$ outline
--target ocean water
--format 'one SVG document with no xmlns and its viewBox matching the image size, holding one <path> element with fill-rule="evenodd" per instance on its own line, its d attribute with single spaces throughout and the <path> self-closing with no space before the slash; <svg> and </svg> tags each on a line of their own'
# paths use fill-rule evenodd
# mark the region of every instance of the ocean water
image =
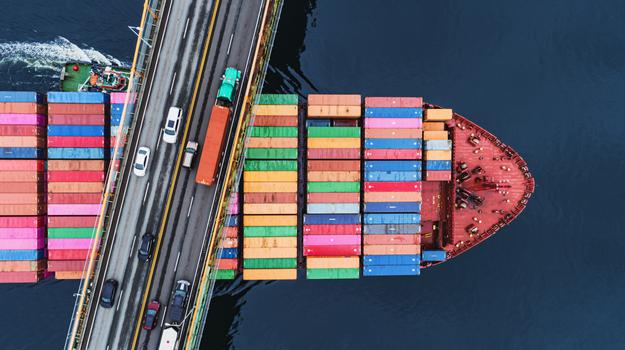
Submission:
<svg viewBox="0 0 625 350">
<path fill-rule="evenodd" d="M 524 156 L 537 181 L 536 193 L 521 216 L 493 238 L 450 262 L 423 271 L 419 278 L 379 278 L 354 281 L 239 282 L 219 285 L 209 316 L 202 349 L 616 349 L 625 348 L 625 246 L 623 220 L 625 189 L 625 108 L 622 101 L 625 88 L 625 3 L 619 1 L 562 0 L 517 2 L 444 0 L 440 1 L 286 1 L 265 87 L 266 92 L 291 92 L 303 95 L 313 92 L 424 96 L 427 101 L 450 107 L 494 133 Z M 0 14 L 0 34 L 0 89 L 53 89 L 56 71 L 51 68 L 71 56 L 130 62 L 134 37 L 126 27 L 139 21 L 139 1 L 114 0 L 106 10 L 92 2 L 66 1 L 27 1 L 5 7 Z M 1 327 L 0 344 L 10 349 L 46 349 L 62 347 L 77 283 L 49 281 L 36 285 L 0 285 Z"/>
</svg>

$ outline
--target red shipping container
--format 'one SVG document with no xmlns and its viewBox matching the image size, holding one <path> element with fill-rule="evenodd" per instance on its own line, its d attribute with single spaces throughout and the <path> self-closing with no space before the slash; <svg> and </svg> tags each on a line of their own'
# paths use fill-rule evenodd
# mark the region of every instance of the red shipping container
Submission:
<svg viewBox="0 0 625 350">
<path fill-rule="evenodd" d="M 45 127 L 30 125 L 0 125 L 0 136 L 45 136 L 46 132 Z"/>
<path fill-rule="evenodd" d="M 105 177 L 105 173 L 101 171 L 49 171 L 47 174 L 47 178 L 48 182 L 103 182 Z"/>
<path fill-rule="evenodd" d="M 218 261 L 217 268 L 219 270 L 236 270 L 238 267 L 238 259 L 221 259 Z"/>
<path fill-rule="evenodd" d="M 357 160 L 356 161 L 348 160 L 309 160 L 307 163 L 307 170 L 310 171 L 359 171 L 361 168 L 361 162 Z"/>
<path fill-rule="evenodd" d="M 59 114 L 48 116 L 48 124 L 51 125 L 105 125 L 105 119 L 104 115 L 64 115 Z"/>
<path fill-rule="evenodd" d="M 89 255 L 89 250 L 68 249 L 66 250 L 58 250 L 52 249 L 54 250 L 48 250 L 48 262 L 55 260 L 82 260 L 86 259 Z"/>
<path fill-rule="evenodd" d="M 48 204 L 97 204 L 101 203 L 102 195 L 98 193 L 48 193 L 47 198 Z"/>
<path fill-rule="evenodd" d="M 0 160 L 0 171 L 38 171 L 43 172 L 45 168 L 44 164 L 44 160 Z"/>
<path fill-rule="evenodd" d="M 360 203 L 360 192 L 354 193 L 307 193 L 307 202 L 310 203 Z"/>
<path fill-rule="evenodd" d="M 430 170 L 425 172 L 425 180 L 428 181 L 451 181 L 451 171 L 447 170 L 439 171 Z"/>
<path fill-rule="evenodd" d="M 422 97 L 365 97 L 365 107 L 397 107 L 418 108 L 422 107 L 423 103 Z"/>
<path fill-rule="evenodd" d="M 244 203 L 297 203 L 297 193 L 288 193 L 276 192 L 278 193 L 270 192 L 260 192 L 256 193 L 244 193 Z"/>
<path fill-rule="evenodd" d="M 420 235 L 416 234 L 401 234 L 397 235 L 383 234 L 376 234 L 372 235 L 364 235 L 364 245 L 383 245 L 402 244 L 406 245 L 411 244 L 420 244 Z"/>
<path fill-rule="evenodd" d="M 342 245 L 340 246 L 308 246 L 304 247 L 303 252 L 303 256 L 350 256 L 361 255 L 361 245 Z"/>
<path fill-rule="evenodd" d="M 96 216 L 48 216 L 47 219 L 49 228 L 77 228 L 94 227 L 96 226 L 98 217 Z"/>
<path fill-rule="evenodd" d="M 43 216 L 21 216 L 17 217 L 5 216 L 0 216 L 0 227 L 5 228 L 32 228 L 43 227 L 45 221 Z"/>
<path fill-rule="evenodd" d="M 105 115 L 105 104 L 75 104 L 53 103 L 49 103 L 48 106 L 48 115 Z"/>
<path fill-rule="evenodd" d="M 298 126 L 298 116 L 256 116 L 253 125 L 256 126 L 287 126 L 294 127 Z"/>
<path fill-rule="evenodd" d="M 360 235 L 362 231 L 362 228 L 360 224 L 341 224 L 337 225 L 304 225 L 303 231 L 305 235 Z"/>
<path fill-rule="evenodd" d="M 29 193 L 44 192 L 45 186 L 44 181 L 38 182 L 21 182 L 23 183 L 15 182 L 2 182 L 0 185 L 0 193 Z"/>
<path fill-rule="evenodd" d="M 308 159 L 360 159 L 360 148 L 320 148 L 316 149 L 308 149 L 307 151 Z"/>
<path fill-rule="evenodd" d="M 369 149 L 365 150 L 365 154 L 364 158 L 373 160 L 377 159 L 386 160 L 413 160 L 422 158 L 422 149 Z"/>
<path fill-rule="evenodd" d="M 238 227 L 224 227 L 222 234 L 222 237 L 225 238 L 238 238 Z"/>
<path fill-rule="evenodd" d="M 40 281 L 43 277 L 44 274 L 43 271 L 36 271 L 32 272 L 0 272 L 0 283 L 34 283 Z"/>
<path fill-rule="evenodd" d="M 100 136 L 86 137 L 88 136 L 48 136 L 47 143 L 48 147 L 63 147 L 86 148 L 103 148 L 105 145 L 105 138 Z"/>
<path fill-rule="evenodd" d="M 33 103 L 26 103 L 6 102 L 2 102 L 0 105 L 0 114 L 46 114 L 46 106 L 44 105 Z"/>
<path fill-rule="evenodd" d="M 81 259 L 79 260 L 48 260 L 48 271 L 83 271 L 85 264 L 85 259 Z"/>
<path fill-rule="evenodd" d="M 421 182 L 364 182 L 364 190 L 368 192 L 400 192 L 417 191 L 421 191 L 422 186 Z"/>
</svg>

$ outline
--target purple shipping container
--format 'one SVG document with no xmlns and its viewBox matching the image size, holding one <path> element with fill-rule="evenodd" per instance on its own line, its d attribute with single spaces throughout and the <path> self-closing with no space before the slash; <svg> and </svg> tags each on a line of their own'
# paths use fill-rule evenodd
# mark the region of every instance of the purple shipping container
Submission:
<svg viewBox="0 0 625 350">
<path fill-rule="evenodd" d="M 329 245 L 333 246 L 346 245 L 361 245 L 361 235 L 304 235 L 304 246 L 316 246 Z"/>
<path fill-rule="evenodd" d="M 78 215 L 95 216 L 100 214 L 101 204 L 49 204 L 47 210 L 48 215 L 51 215 L 55 216 L 60 215 Z"/>
<path fill-rule="evenodd" d="M 38 114 L 0 114 L 0 125 L 46 125 L 46 116 Z"/>
<path fill-rule="evenodd" d="M 5 250 L 32 250 L 41 249 L 45 248 L 45 242 L 43 237 L 38 238 L 34 238 L 12 239 L 0 239 L 0 249 Z"/>
<path fill-rule="evenodd" d="M 422 128 L 422 120 L 419 118 L 365 118 L 365 128 Z"/>
<path fill-rule="evenodd" d="M 66 238 L 61 238 L 59 239 L 48 239 L 48 250 L 86 250 L 91 248 L 93 239 L 88 238 L 86 239 L 70 238 L 72 239 Z"/>
<path fill-rule="evenodd" d="M 28 239 L 44 237 L 45 230 L 42 226 L 38 228 L 0 228 L 0 239 Z"/>
</svg>

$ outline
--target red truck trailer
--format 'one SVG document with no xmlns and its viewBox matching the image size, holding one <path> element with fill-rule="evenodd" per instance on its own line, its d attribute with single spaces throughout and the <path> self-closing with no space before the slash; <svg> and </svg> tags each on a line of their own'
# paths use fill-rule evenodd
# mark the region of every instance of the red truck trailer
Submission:
<svg viewBox="0 0 625 350">
<path fill-rule="evenodd" d="M 210 118 L 202 149 L 196 176 L 196 183 L 210 186 L 214 183 L 217 171 L 224 145 L 225 138 L 231 111 L 226 107 L 215 105 L 212 109 Z"/>
</svg>

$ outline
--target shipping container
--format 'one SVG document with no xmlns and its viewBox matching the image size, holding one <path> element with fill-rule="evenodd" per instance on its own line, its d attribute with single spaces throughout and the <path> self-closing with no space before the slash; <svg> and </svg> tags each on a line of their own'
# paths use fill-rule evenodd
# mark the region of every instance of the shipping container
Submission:
<svg viewBox="0 0 625 350">
<path fill-rule="evenodd" d="M 365 161 L 364 167 L 366 171 L 417 171 L 421 170 L 421 161 Z"/>
<path fill-rule="evenodd" d="M 58 239 L 54 238 L 50 238 L 48 241 L 48 250 L 60 249 L 58 250 L 67 249 L 76 249 L 87 250 L 93 247 L 97 247 L 98 241 L 97 239 L 81 238 L 62 238 Z"/>
<path fill-rule="evenodd" d="M 244 171 L 298 171 L 297 161 L 283 160 L 269 160 L 265 161 L 251 160 L 246 160 L 244 166 Z"/>
<path fill-rule="evenodd" d="M 371 128 L 394 129 L 401 129 L 405 128 L 410 129 L 422 129 L 422 120 L 419 118 L 365 118 L 364 123 L 365 129 Z"/>
<path fill-rule="evenodd" d="M 22 183 L 16 182 L 3 182 L 0 186 L 0 193 L 35 193 L 44 191 L 45 184 L 42 182 L 26 182 Z"/>
<path fill-rule="evenodd" d="M 0 147 L 28 147 L 45 148 L 46 144 L 44 137 L 34 136 L 0 136 Z"/>
<path fill-rule="evenodd" d="M 244 259 L 253 258 L 297 258 L 297 247 L 280 247 L 278 248 L 245 248 L 243 253 Z"/>
<path fill-rule="evenodd" d="M 310 192 L 360 192 L 360 182 L 307 182 L 307 191 Z"/>
<path fill-rule="evenodd" d="M 48 271 L 80 271 L 82 272 L 86 264 L 85 260 L 49 260 L 48 263 Z"/>
<path fill-rule="evenodd" d="M 298 159 L 298 148 L 246 148 L 246 158 L 253 159 Z"/>
<path fill-rule="evenodd" d="M 44 249 L 38 250 L 0 250 L 0 261 L 30 261 L 39 260 L 44 258 Z"/>
<path fill-rule="evenodd" d="M 253 114 L 257 116 L 298 116 L 298 105 L 255 105 L 253 109 Z"/>
<path fill-rule="evenodd" d="M 220 270 L 236 270 L 238 267 L 238 259 L 220 259 L 218 260 L 216 268 Z"/>
<path fill-rule="evenodd" d="M 421 140 L 417 139 L 365 139 L 364 147 L 371 149 L 421 149 Z"/>
<path fill-rule="evenodd" d="M 243 174 L 244 181 L 249 182 L 297 182 L 298 178 L 298 171 L 245 171 Z"/>
<path fill-rule="evenodd" d="M 243 207 L 243 213 L 246 214 L 297 214 L 297 203 L 261 203 L 257 204 L 247 203 Z"/>
<path fill-rule="evenodd" d="M 324 149 L 333 148 L 360 148 L 361 143 L 360 138 L 312 138 L 308 137 L 307 146 L 310 149 L 320 148 Z"/>
<path fill-rule="evenodd" d="M 375 265 L 379 266 L 396 265 L 420 265 L 420 255 L 367 255 L 363 257 L 363 264 L 366 266 Z"/>
<path fill-rule="evenodd" d="M 36 92 L 26 91 L 0 91 L 0 102 L 5 103 L 15 102 L 22 103 L 44 103 L 45 101 L 42 95 Z"/>
<path fill-rule="evenodd" d="M 250 137 L 258 137 L 265 138 L 269 137 L 296 138 L 298 137 L 298 127 L 263 127 L 255 126 L 249 128 L 249 133 Z"/>
<path fill-rule="evenodd" d="M 365 171 L 365 180 L 371 182 L 400 182 L 421 181 L 421 171 Z"/>
<path fill-rule="evenodd" d="M 48 148 L 48 158 L 51 159 L 103 159 L 105 155 L 105 149 L 101 148 Z"/>
<path fill-rule="evenodd" d="M 361 135 L 361 127 L 311 127 L 307 128 L 307 138 L 355 138 L 360 139 Z"/>
<path fill-rule="evenodd" d="M 221 251 L 220 259 L 233 259 L 238 257 L 238 248 L 222 248 Z"/>
<path fill-rule="evenodd" d="M 47 184 L 48 193 L 102 193 L 104 188 L 104 184 L 99 182 L 53 182 Z"/>
<path fill-rule="evenodd" d="M 416 224 L 420 222 L 420 215 L 412 213 L 408 214 L 401 214 L 397 213 L 391 214 L 374 214 L 368 213 L 364 215 L 363 219 L 366 224 Z"/>
<path fill-rule="evenodd" d="M 449 135 L 447 131 L 424 131 L 423 134 L 423 139 L 426 140 L 445 140 L 449 139 Z"/>
<path fill-rule="evenodd" d="M 307 113 L 308 118 L 360 118 L 361 114 L 362 114 L 360 105 L 354 105 L 326 106 L 312 105 L 308 104 Z"/>
<path fill-rule="evenodd" d="M 98 216 L 47 216 L 48 225 L 48 229 L 53 228 L 92 228 L 96 226 L 98 221 Z"/>
<path fill-rule="evenodd" d="M 336 127 L 359 127 L 360 124 L 358 119 L 344 120 L 337 120 L 335 119 L 331 121 L 331 126 Z"/>
<path fill-rule="evenodd" d="M 238 238 L 238 227 L 224 227 L 222 230 L 222 237 L 229 238 Z"/>
<path fill-rule="evenodd" d="M 278 138 L 276 137 L 272 138 L 256 137 L 252 137 L 247 140 L 247 147 L 250 148 L 298 148 L 298 138 Z"/>
<path fill-rule="evenodd" d="M 350 256 L 361 255 L 361 246 L 359 242 L 357 245 L 330 245 L 314 246 L 310 245 L 303 248 L 303 256 Z"/>
<path fill-rule="evenodd" d="M 308 268 L 306 271 L 306 278 L 309 279 L 358 279 L 360 275 L 359 268 Z"/>
<path fill-rule="evenodd" d="M 423 130 L 428 131 L 444 131 L 445 129 L 445 123 L 443 122 L 423 122 Z"/>
<path fill-rule="evenodd" d="M 365 107 L 400 107 L 421 108 L 423 103 L 422 97 L 365 97 Z"/>
<path fill-rule="evenodd" d="M 47 114 L 50 115 L 105 115 L 105 104 L 74 104 L 52 103 L 47 104 Z"/>
<path fill-rule="evenodd" d="M 47 138 L 47 147 L 62 147 L 85 148 L 101 148 L 105 147 L 105 138 L 102 136 L 51 136 Z"/>
<path fill-rule="evenodd" d="M 363 268 L 363 276 L 411 276 L 420 275 L 420 267 L 417 265 L 383 265 L 379 266 L 377 265 L 371 265 Z"/>
<path fill-rule="evenodd" d="M 0 215 L 5 216 L 21 216 L 42 215 L 46 213 L 46 208 L 44 204 L 0 204 Z"/>
<path fill-rule="evenodd" d="M 103 182 L 106 174 L 102 171 L 47 171 L 47 180 L 51 182 Z"/>
<path fill-rule="evenodd" d="M 0 283 L 35 283 L 43 279 L 44 273 L 43 271 L 34 271 L 32 272 L 0 272 Z"/>
<path fill-rule="evenodd" d="M 2 171 L 0 174 L 0 182 L 30 182 L 43 181 L 44 177 L 42 172 L 28 171 Z"/>
<path fill-rule="evenodd" d="M 48 136 L 105 136 L 105 129 L 103 126 L 93 125 L 48 125 L 47 129 L 48 133 Z"/>
<path fill-rule="evenodd" d="M 136 93 L 134 92 L 111 92 L 110 95 L 110 103 L 113 104 L 122 104 L 126 103 L 126 99 L 130 105 L 134 104 L 136 100 Z"/>
<path fill-rule="evenodd" d="M 425 250 L 421 253 L 421 257 L 422 261 L 437 262 L 441 262 L 446 260 L 446 251 L 444 250 Z"/>
<path fill-rule="evenodd" d="M 297 237 L 297 226 L 246 226 L 243 230 L 243 236 L 246 237 Z"/>
<path fill-rule="evenodd" d="M 234 270 L 213 270 L 215 274 L 215 279 L 218 280 L 231 280 L 235 278 L 236 271 Z M 221 260 L 225 260 L 227 259 L 223 259 Z"/>
<path fill-rule="evenodd" d="M 421 118 L 423 112 L 422 108 L 398 107 L 365 107 L 365 117 L 368 118 Z"/>
<path fill-rule="evenodd" d="M 389 245 L 400 244 L 407 245 L 416 244 L 420 244 L 420 235 L 416 234 L 375 234 L 371 235 L 364 235 L 364 245 Z"/>
<path fill-rule="evenodd" d="M 424 157 L 425 160 L 451 160 L 452 154 L 450 150 L 433 150 L 431 151 L 426 151 Z"/>
<path fill-rule="evenodd" d="M 408 191 L 404 192 L 400 191 L 394 192 L 371 192 L 365 191 L 364 196 L 364 202 L 370 203 L 373 202 L 422 202 L 422 196 L 421 192 L 415 191 Z"/>
<path fill-rule="evenodd" d="M 101 210 L 101 204 L 48 204 L 47 209 L 48 215 L 56 216 L 57 215 L 75 215 L 84 216 L 99 215 Z"/>
<path fill-rule="evenodd" d="M 0 171 L 37 171 L 41 172 L 45 170 L 44 164 L 45 166 L 44 160 L 0 160 Z"/>
<path fill-rule="evenodd" d="M 45 225 L 45 221 L 44 217 L 38 216 L 24 216 L 22 217 L 0 217 L 0 228 L 33 228 L 42 227 Z"/>
<path fill-rule="evenodd" d="M 358 94 L 309 94 L 307 97 L 307 101 L 308 105 L 319 105 L 324 106 L 331 105 L 361 105 L 362 101 L 362 96 Z"/>
<path fill-rule="evenodd" d="M 219 162 L 224 145 L 224 140 L 228 126 L 228 122 L 230 118 L 230 109 L 215 105 L 212 110 L 205 136 L 195 178 L 195 183 L 211 186 L 215 180 L 216 173 L 219 166 Z"/>
<path fill-rule="evenodd" d="M 297 277 L 297 269 L 243 269 L 243 280 L 295 280 Z"/>
<path fill-rule="evenodd" d="M 415 244 L 410 244 L 406 245 L 364 245 L 363 251 L 364 255 L 411 255 L 420 254 L 420 246 Z"/>
<path fill-rule="evenodd" d="M 331 245 L 335 246 L 344 245 L 359 245 L 361 242 L 361 235 L 304 235 L 303 240 L 304 247 L 311 246 L 320 246 Z"/>
<path fill-rule="evenodd" d="M 360 148 L 320 148 L 316 149 L 307 149 L 307 155 L 308 159 L 360 159 Z"/>
<path fill-rule="evenodd" d="M 415 128 L 395 129 L 378 128 L 376 129 L 365 129 L 365 138 L 370 139 L 422 139 L 422 129 Z"/>
<path fill-rule="evenodd" d="M 256 193 L 246 193 L 244 196 L 244 203 L 297 203 L 297 193 L 279 192 L 258 192 Z"/>
<path fill-rule="evenodd" d="M 0 247 L 5 250 L 27 250 L 44 249 L 45 247 L 44 236 L 34 238 L 28 238 L 6 239 L 0 239 Z"/>
<path fill-rule="evenodd" d="M 361 225 L 359 224 L 321 224 L 317 225 L 304 225 L 303 230 L 304 235 L 360 235 L 362 230 Z"/>
<path fill-rule="evenodd" d="M 47 99 L 48 103 L 57 103 L 80 104 L 103 104 L 109 102 L 109 95 L 101 92 L 47 92 Z"/>
<path fill-rule="evenodd" d="M 360 258 L 356 256 L 340 257 L 315 257 L 311 256 L 306 259 L 306 268 L 309 269 L 342 268 L 340 269 L 358 269 L 360 266 Z"/>
<path fill-rule="evenodd" d="M 307 180 L 311 182 L 351 182 L 360 181 L 360 171 L 309 171 L 307 174 Z"/>
<path fill-rule="evenodd" d="M 13 147 L 11 148 L 0 148 L 0 159 L 40 159 L 44 157 L 45 153 L 43 149 L 39 148 L 17 148 Z"/>
<path fill-rule="evenodd" d="M 243 241 L 244 253 L 246 253 L 248 248 L 297 248 L 297 237 L 245 237 Z"/>
<path fill-rule="evenodd" d="M 104 162 L 101 160 L 48 160 L 47 165 L 48 171 L 100 171 L 104 170 Z"/>
<path fill-rule="evenodd" d="M 306 128 L 311 127 L 329 127 L 332 125 L 332 121 L 329 119 L 307 119 L 305 123 Z"/>
<path fill-rule="evenodd" d="M 44 136 L 44 138 L 46 134 L 46 130 L 44 126 L 31 125 L 0 125 L 0 136 Z"/>
<path fill-rule="evenodd" d="M 91 227 L 81 227 L 71 228 L 67 227 L 65 228 L 48 228 L 48 238 L 91 238 L 95 237 L 95 229 Z"/>
<path fill-rule="evenodd" d="M 0 114 L 35 114 L 46 115 L 46 106 L 42 104 L 30 103 L 8 102 L 0 102 Z"/>
<path fill-rule="evenodd" d="M 90 250 L 80 249 L 72 249 L 60 250 L 48 249 L 48 260 L 82 260 L 87 259 L 90 255 Z"/>
<path fill-rule="evenodd" d="M 231 227 L 238 226 L 239 222 L 238 216 L 237 215 L 234 215 L 230 216 L 226 216 L 225 222 L 224 225 L 228 227 Z"/>
<path fill-rule="evenodd" d="M 255 259 L 243 259 L 243 269 L 274 269 L 278 268 L 285 269 L 293 269 L 297 268 L 297 258 L 265 258 L 259 259 L 253 258 Z"/>
<path fill-rule="evenodd" d="M 72 279 L 73 280 L 78 279 L 82 279 L 83 277 L 83 271 L 81 270 L 79 271 L 58 271 L 54 273 L 54 275 L 55 279 L 60 280 L 68 280 Z"/>
<path fill-rule="evenodd" d="M 28 272 L 41 271 L 45 269 L 46 265 L 46 261 L 44 258 L 39 260 L 31 261 L 0 261 L 0 272 Z"/>
<path fill-rule="evenodd" d="M 447 160 L 426 160 L 424 166 L 425 166 L 425 170 L 429 171 L 432 170 L 451 170 L 451 161 Z"/>
<path fill-rule="evenodd" d="M 78 114 L 68 115 L 59 115 L 52 115 L 48 116 L 48 124 L 55 125 L 84 125 L 99 126 L 105 125 L 105 114 L 97 115 L 82 115 Z"/>
<path fill-rule="evenodd" d="M 364 155 L 364 159 L 376 159 L 399 160 L 408 160 L 421 159 L 422 153 L 421 148 L 417 149 L 371 149 L 365 150 Z"/>
<path fill-rule="evenodd" d="M 424 120 L 427 121 L 444 121 L 451 120 L 453 116 L 453 111 L 450 109 L 433 109 L 429 108 L 431 109 L 426 109 L 424 112 Z"/>
<path fill-rule="evenodd" d="M 344 214 L 359 213 L 360 209 L 360 203 L 308 203 L 307 206 L 307 213 L 312 214 Z"/>
<path fill-rule="evenodd" d="M 255 116 L 252 125 L 255 127 L 267 126 L 286 127 L 298 127 L 298 116 Z"/>
<path fill-rule="evenodd" d="M 21 114 L 16 113 L 12 114 L 0 114 L 0 125 L 24 125 L 41 126 L 45 126 L 46 122 L 46 116 L 43 114 Z"/>
<path fill-rule="evenodd" d="M 452 148 L 452 141 L 450 140 L 426 140 L 428 141 L 424 141 L 424 149 L 428 151 L 431 150 L 451 150 Z"/>
<path fill-rule="evenodd" d="M 307 168 L 309 172 L 316 171 L 360 171 L 360 161 L 356 160 L 309 160 L 307 163 Z"/>
<path fill-rule="evenodd" d="M 298 105 L 298 95 L 294 94 L 259 94 L 257 105 Z"/>
<path fill-rule="evenodd" d="M 360 193 L 354 192 L 347 192 L 335 193 L 322 192 L 318 193 L 307 193 L 307 202 L 310 203 L 360 203 Z"/>
<path fill-rule="evenodd" d="M 244 193 L 259 192 L 284 192 L 297 193 L 298 182 L 244 182 Z"/>
<path fill-rule="evenodd" d="M 360 215 L 356 214 L 342 214 L 320 215 L 318 214 L 308 215 L 304 214 L 303 220 L 305 225 L 316 225 L 339 224 L 361 224 L 361 219 Z"/>
<path fill-rule="evenodd" d="M 5 204 L 41 204 L 45 203 L 45 195 L 42 193 L 0 193 L 0 203 Z M 0 183 L 0 187 L 4 184 Z"/>
<path fill-rule="evenodd" d="M 243 224 L 246 229 L 249 226 L 297 226 L 297 215 L 243 215 Z"/>
<path fill-rule="evenodd" d="M 401 234 L 417 234 L 421 232 L 421 228 L 419 224 L 375 224 L 371 225 L 363 225 L 362 230 L 365 235 L 384 235 L 388 234 L 392 235 Z"/>
<path fill-rule="evenodd" d="M 451 170 L 430 170 L 425 172 L 425 180 L 428 181 L 451 181 L 452 177 L 452 175 Z"/>
<path fill-rule="evenodd" d="M 365 192 L 398 192 L 417 191 L 421 191 L 421 182 L 365 182 L 364 185 Z"/>
<path fill-rule="evenodd" d="M 367 213 L 421 213 L 421 202 L 372 202 L 370 203 L 364 203 L 364 212 Z"/>
<path fill-rule="evenodd" d="M 223 237 L 223 235 L 220 244 L 220 246 L 224 248 L 237 248 L 238 246 L 238 238 L 233 238 Z"/>
</svg>

